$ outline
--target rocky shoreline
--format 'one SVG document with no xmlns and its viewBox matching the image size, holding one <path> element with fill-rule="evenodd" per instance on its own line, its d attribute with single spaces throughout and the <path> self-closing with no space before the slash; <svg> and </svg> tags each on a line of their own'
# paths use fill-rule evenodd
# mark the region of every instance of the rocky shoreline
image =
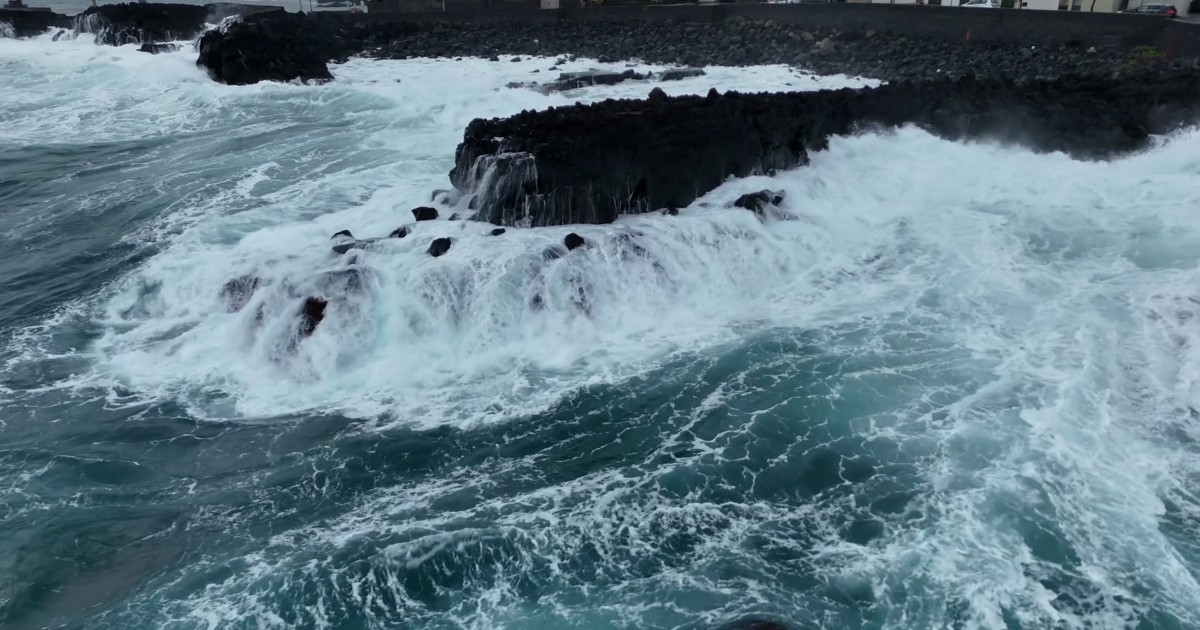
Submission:
<svg viewBox="0 0 1200 630">
<path fill-rule="evenodd" d="M 976 76 L 1021 82 L 1053 79 L 1062 75 L 1120 77 L 1200 68 L 1200 58 L 1174 55 L 1154 47 L 1114 44 L 1112 37 L 1051 36 L 1041 46 L 973 40 L 968 37 L 910 38 L 885 22 L 872 29 L 857 31 L 735 18 L 711 22 L 631 20 L 547 20 L 530 23 L 511 21 L 479 23 L 449 18 L 445 21 L 365 20 L 350 15 L 287 13 L 277 8 L 221 3 L 198 5 L 129 3 L 94 7 L 73 18 L 44 11 L 0 11 L 0 21 L 9 22 L 17 36 L 29 36 L 57 26 L 94 34 L 99 45 L 152 44 L 200 36 L 198 62 L 217 82 L 248 84 L 263 81 L 331 81 L 329 65 L 356 56 L 382 59 L 475 57 L 498 60 L 507 55 L 567 56 L 692 67 L 788 64 L 820 74 L 845 74 L 894 81 L 911 81 Z M 205 34 L 204 28 L 235 14 L 242 18 Z"/>
<path fill-rule="evenodd" d="M 1042 47 L 965 41 L 915 40 L 890 32 L 885 25 L 874 31 L 844 32 L 818 27 L 807 30 L 795 25 L 734 19 L 713 23 L 625 21 L 467 24 L 462 22 L 364 22 L 333 15 L 274 14 L 249 16 L 221 32 L 210 32 L 201 39 L 199 62 L 216 81 L 239 84 L 261 81 L 322 81 L 332 79 L 327 64 L 357 55 L 380 59 L 481 57 L 499 61 L 499 55 L 578 56 L 607 61 L 633 61 L 684 66 L 788 64 L 823 74 L 844 74 L 888 80 L 924 80 L 971 75 L 1022 82 L 1052 79 L 1060 75 L 1122 77 L 1130 74 L 1200 68 L 1195 58 L 1173 57 L 1153 47 L 1130 47 L 1073 39 Z"/>
<path fill-rule="evenodd" d="M 9 25 L 15 37 L 33 37 L 54 29 L 70 29 L 79 34 L 91 34 L 98 45 L 118 46 L 128 44 L 147 45 L 147 52 L 155 51 L 154 45 L 173 41 L 194 39 L 206 31 L 210 25 L 217 24 L 229 17 L 256 14 L 284 13 L 280 7 L 218 2 L 200 5 L 190 5 L 170 3 L 129 3 L 94 6 L 75 16 L 59 14 L 48 10 L 14 9 L 0 8 L 0 21 Z"/>
<path fill-rule="evenodd" d="M 1019 84 L 1015 81 L 972 77 L 886 84 L 877 88 L 836 90 L 802 93 L 720 94 L 713 90 L 705 97 L 668 97 L 657 88 L 647 100 L 619 100 L 525 112 L 509 118 L 473 121 L 458 148 L 451 180 L 458 189 L 474 196 L 480 219 L 502 225 L 552 225 L 613 222 L 619 215 L 685 207 L 729 178 L 769 173 L 806 164 L 811 152 L 825 149 L 829 138 L 873 126 L 888 128 L 911 123 L 950 140 L 985 139 L 1014 142 L 1038 151 L 1060 151 L 1086 159 L 1100 159 L 1146 147 L 1152 134 L 1162 134 L 1200 119 L 1200 73 L 1180 72 L 1132 82 L 1077 76 Z"/>
</svg>

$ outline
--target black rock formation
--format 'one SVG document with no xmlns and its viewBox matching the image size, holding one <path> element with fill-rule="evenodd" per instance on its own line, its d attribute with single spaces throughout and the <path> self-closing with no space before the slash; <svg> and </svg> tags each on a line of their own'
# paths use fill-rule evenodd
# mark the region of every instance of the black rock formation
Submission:
<svg viewBox="0 0 1200 630">
<path fill-rule="evenodd" d="M 332 235 L 331 239 L 334 239 L 342 237 L 353 239 L 354 237 L 352 233 L 348 230 L 342 230 Z"/>
<path fill-rule="evenodd" d="M 492 230 L 491 229 L 490 235 L 493 236 L 497 236 L 502 235 L 506 232 L 506 228 L 496 228 Z"/>
<path fill-rule="evenodd" d="M 220 3 L 201 5 L 154 3 L 127 3 L 93 6 L 73 18 L 76 32 L 94 34 L 96 44 L 117 46 L 127 44 L 147 44 L 193 39 L 204 31 L 207 24 L 216 23 L 229 16 L 251 13 L 282 13 L 282 8 Z"/>
<path fill-rule="evenodd" d="M 10 35 L 20 38 L 36 36 L 52 28 L 70 28 L 72 23 L 70 16 L 58 14 L 48 10 L 33 9 L 29 8 L 13 9 L 0 7 L 0 23 L 6 24 L 12 29 Z"/>
<path fill-rule="evenodd" d="M 328 303 L 325 299 L 314 297 L 308 297 L 305 300 L 301 309 L 300 320 L 297 329 L 299 336 L 303 337 L 307 337 L 311 335 L 319 324 L 323 321 Z"/>
<path fill-rule="evenodd" d="M 388 238 L 403 238 L 410 233 L 410 229 L 406 226 L 402 226 L 389 233 Z"/>
<path fill-rule="evenodd" d="M 586 242 L 582 237 L 575 233 L 569 233 L 564 239 L 563 243 L 569 252 L 570 251 L 585 246 Z"/>
<path fill-rule="evenodd" d="M 175 44 L 165 43 L 146 43 L 139 48 L 139 52 L 142 52 L 152 54 L 157 54 L 167 52 L 173 52 L 179 50 L 179 46 Z"/>
<path fill-rule="evenodd" d="M 436 209 L 429 207 L 418 207 L 411 210 L 414 217 L 417 222 L 435 220 L 438 218 L 438 213 Z"/>
<path fill-rule="evenodd" d="M 437 238 L 431 242 L 427 252 L 430 256 L 439 257 L 449 251 L 452 245 L 452 239 L 448 238 Z"/>
<path fill-rule="evenodd" d="M 734 202 L 734 206 L 747 209 L 752 211 L 762 217 L 769 206 L 779 206 L 784 201 L 784 193 L 781 191 L 775 191 L 764 190 L 753 193 L 746 194 L 741 196 Z"/>
<path fill-rule="evenodd" d="M 250 83 L 261 80 L 320 80 L 330 78 L 326 63 L 357 55 L 394 59 L 418 57 L 474 57 L 498 59 L 497 53 L 528 55 L 578 57 L 686 66 L 657 75 L 660 81 L 689 75 L 692 67 L 708 65 L 743 66 L 761 64 L 786 64 L 823 74 L 842 73 L 892 80 L 953 78 L 970 74 L 1024 81 L 1067 75 L 1110 75 L 1115 71 L 1126 74 L 1142 66 L 1195 67 L 1195 59 L 1174 57 L 1166 51 L 1143 51 L 1100 29 L 1091 41 L 1046 28 L 1012 42 L 975 41 L 953 28 L 941 36 L 914 40 L 891 31 L 892 23 L 874 24 L 872 30 L 839 32 L 814 21 L 806 25 L 781 22 L 732 19 L 698 22 L 634 19 L 624 20 L 552 21 L 524 24 L 499 21 L 485 23 L 449 22 L 362 21 L 340 14 L 323 13 L 310 16 L 295 14 L 255 15 L 208 37 L 208 47 L 223 51 L 214 59 L 242 61 L 236 72 L 201 61 L 218 80 Z M 913 7 L 911 16 L 895 11 L 895 20 L 923 20 L 929 15 L 925 8 Z"/>
<path fill-rule="evenodd" d="M 253 84 L 262 81 L 327 81 L 333 78 L 326 64 L 331 61 L 344 61 L 352 55 L 361 53 L 381 38 L 401 38 L 417 29 L 416 25 L 405 22 L 387 22 L 370 24 L 354 21 L 352 16 L 322 14 L 318 17 L 294 13 L 276 12 L 247 14 L 238 22 L 207 33 L 200 39 L 198 65 L 205 68 L 214 80 L 233 85 Z"/>
<path fill-rule="evenodd" d="M 475 120 L 467 128 L 450 175 L 455 187 L 479 197 L 478 219 L 504 225 L 550 225 L 611 222 L 620 214 L 683 207 L 732 176 L 741 177 L 804 165 L 810 152 L 825 149 L 830 136 L 848 134 L 869 126 L 889 127 L 912 123 L 947 139 L 991 139 L 1016 142 L 1038 151 L 1064 151 L 1083 158 L 1101 158 L 1146 147 L 1149 137 L 1195 121 L 1200 113 L 1200 74 L 1181 70 L 1122 81 L 1095 77 L 1063 77 L 1057 80 L 1024 82 L 974 78 L 889 84 L 873 89 L 791 93 L 690 96 L 643 101 L 619 100 L 519 114 L 505 119 Z"/>
<path fill-rule="evenodd" d="M 674 81 L 692 77 L 705 75 L 704 70 L 699 68 L 676 68 L 665 70 L 654 76 L 661 81 Z"/>
<path fill-rule="evenodd" d="M 338 243 L 331 248 L 334 253 L 340 255 L 344 254 L 352 250 L 365 250 L 371 248 L 378 239 L 356 239 Z"/>
</svg>

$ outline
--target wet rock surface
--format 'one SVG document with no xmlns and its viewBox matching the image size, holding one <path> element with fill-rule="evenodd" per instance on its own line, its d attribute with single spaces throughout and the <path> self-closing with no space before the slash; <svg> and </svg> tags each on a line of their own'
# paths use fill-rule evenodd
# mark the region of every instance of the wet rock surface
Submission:
<svg viewBox="0 0 1200 630">
<path fill-rule="evenodd" d="M 832 29 L 736 18 L 717 22 L 631 21 L 565 21 L 530 24 L 499 23 L 473 24 L 446 22 L 362 22 L 340 15 L 271 14 L 250 16 L 223 32 L 206 36 L 208 47 L 240 51 L 245 67 L 238 73 L 213 73 L 221 81 L 228 74 L 245 83 L 261 80 L 328 80 L 327 63 L 357 55 L 387 59 L 423 57 L 474 57 L 506 62 L 500 55 L 559 57 L 563 62 L 575 57 L 684 66 L 786 64 L 825 74 L 841 73 L 891 80 L 935 79 L 970 75 L 1026 81 L 1063 76 L 1129 74 L 1148 64 L 1178 68 L 1195 68 L 1195 59 L 1173 58 L 1162 51 L 1113 44 L 1111 38 L 1065 39 L 1034 46 L 958 39 L 915 39 L 889 32 L 885 23 L 876 30 L 841 32 Z M 202 54 L 201 65 L 213 68 Z"/>
<path fill-rule="evenodd" d="M 0 6 L 0 23 L 6 24 L 12 29 L 9 36 L 14 36 L 19 38 L 36 36 L 52 28 L 69 28 L 71 24 L 71 17 L 48 11 L 20 9 L 11 9 Z"/>
<path fill-rule="evenodd" d="M 74 17 L 73 22 L 76 32 L 93 34 L 96 44 L 118 46 L 128 44 L 148 44 L 195 39 L 211 24 L 218 23 L 227 17 L 252 13 L 283 13 L 281 8 L 244 5 L 233 3 L 216 3 L 201 5 L 158 3 L 124 3 L 94 6 Z"/>
<path fill-rule="evenodd" d="M 1151 136 L 1194 122 L 1200 114 L 1200 74 L 1180 70 L 1124 80 L 1081 76 L 1029 82 L 975 77 L 889 84 L 874 89 L 764 94 L 719 93 L 649 100 L 615 100 L 518 114 L 509 118 L 472 121 L 458 149 L 451 179 L 462 191 L 478 194 L 481 209 L 476 218 L 503 225 L 547 225 L 612 222 L 620 214 L 684 207 L 728 178 L 768 173 L 805 164 L 811 152 L 825 149 L 831 136 L 849 134 L 871 126 L 891 127 L 912 123 L 946 139 L 988 139 L 1012 142 L 1040 151 L 1063 151 L 1082 158 L 1103 158 L 1145 147 Z"/>
</svg>

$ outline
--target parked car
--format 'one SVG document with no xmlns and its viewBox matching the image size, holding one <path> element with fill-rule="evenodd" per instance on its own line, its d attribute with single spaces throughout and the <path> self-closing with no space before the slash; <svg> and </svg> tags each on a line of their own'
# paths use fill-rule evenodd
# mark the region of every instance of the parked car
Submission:
<svg viewBox="0 0 1200 630">
<path fill-rule="evenodd" d="M 1144 4 L 1140 6 L 1122 11 L 1122 13 L 1145 15 L 1160 15 L 1173 18 L 1177 17 L 1178 11 L 1174 5 L 1168 4 L 1152 3 L 1154 4 Z"/>
<path fill-rule="evenodd" d="M 968 0 L 961 4 L 962 7 L 975 8 L 1000 8 L 1000 3 L 996 0 Z"/>
</svg>

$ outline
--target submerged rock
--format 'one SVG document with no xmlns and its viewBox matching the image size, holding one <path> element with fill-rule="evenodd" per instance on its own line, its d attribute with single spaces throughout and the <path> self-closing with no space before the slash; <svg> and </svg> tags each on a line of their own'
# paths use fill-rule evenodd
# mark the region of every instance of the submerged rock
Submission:
<svg viewBox="0 0 1200 630">
<path fill-rule="evenodd" d="M 494 228 L 490 233 L 491 236 L 498 236 L 503 234 L 507 231 L 506 230 L 505 228 Z"/>
<path fill-rule="evenodd" d="M 227 312 L 237 312 L 244 308 L 253 296 L 256 290 L 263 285 L 263 281 L 256 276 L 246 275 L 227 281 L 222 287 L 220 294 L 221 298 L 225 305 Z"/>
<path fill-rule="evenodd" d="M 636 80 L 645 80 L 649 76 L 630 69 L 622 72 L 590 71 L 561 73 L 556 81 L 540 86 L 546 92 L 563 91 L 598 85 L 614 85 L 625 81 Z"/>
<path fill-rule="evenodd" d="M 450 250 L 453 242 L 452 239 L 443 237 L 444 238 L 438 238 L 432 241 L 427 251 L 428 254 L 433 257 L 439 257 L 441 256 Z"/>
<path fill-rule="evenodd" d="M 374 238 L 370 239 L 356 239 L 336 244 L 331 248 L 334 253 L 341 255 L 353 250 L 365 250 L 370 248 L 379 239 Z"/>
<path fill-rule="evenodd" d="M 585 246 L 586 242 L 582 237 L 575 233 L 569 233 L 564 239 L 564 245 L 567 249 L 569 251 Z"/>
<path fill-rule="evenodd" d="M 388 238 L 403 238 L 409 234 L 411 229 L 406 226 L 402 226 L 389 233 Z"/>
<path fill-rule="evenodd" d="M 179 50 L 179 46 L 175 44 L 153 43 L 145 43 L 138 50 L 143 53 L 156 54 L 167 52 L 173 52 Z"/>
<path fill-rule="evenodd" d="M 761 190 L 757 192 L 745 194 L 741 196 L 734 202 L 734 206 L 750 210 L 760 216 L 764 216 L 768 206 L 779 206 L 784 200 L 784 192 L 780 191 Z"/>
<path fill-rule="evenodd" d="M 298 335 L 302 337 L 307 337 L 311 335 L 319 324 L 323 321 L 328 303 L 326 300 L 318 297 L 307 297 L 301 307 L 300 318 L 297 330 Z"/>
<path fill-rule="evenodd" d="M 655 76 L 662 81 L 673 81 L 698 76 L 702 76 L 706 74 L 704 70 L 700 68 L 676 68 L 665 70 Z"/>
</svg>

